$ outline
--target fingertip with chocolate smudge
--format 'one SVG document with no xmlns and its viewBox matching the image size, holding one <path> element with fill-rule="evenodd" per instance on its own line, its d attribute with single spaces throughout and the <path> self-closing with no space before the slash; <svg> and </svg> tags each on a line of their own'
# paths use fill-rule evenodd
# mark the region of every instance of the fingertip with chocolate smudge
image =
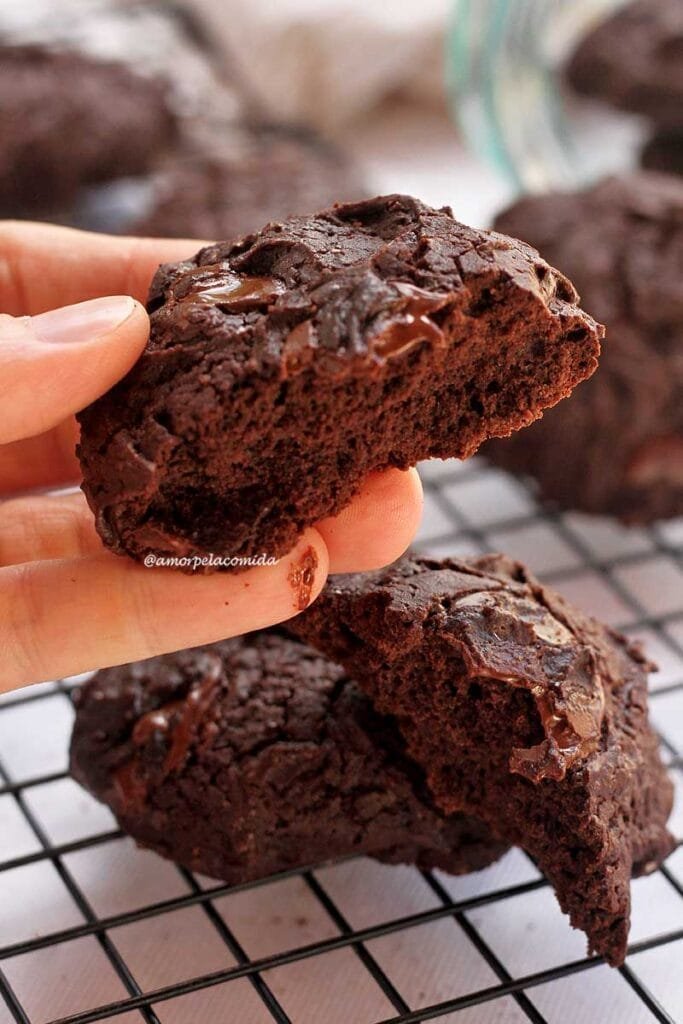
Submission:
<svg viewBox="0 0 683 1024">
<path fill-rule="evenodd" d="M 318 556 L 314 548 L 309 545 L 304 551 L 298 560 L 294 562 L 290 568 L 287 579 L 294 593 L 294 608 L 299 612 L 305 610 L 311 602 L 311 596 L 319 562 Z"/>
</svg>

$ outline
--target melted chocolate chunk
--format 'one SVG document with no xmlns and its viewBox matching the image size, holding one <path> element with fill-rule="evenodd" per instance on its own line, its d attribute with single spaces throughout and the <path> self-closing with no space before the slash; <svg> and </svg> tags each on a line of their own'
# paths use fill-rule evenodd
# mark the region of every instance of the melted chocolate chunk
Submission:
<svg viewBox="0 0 683 1024">
<path fill-rule="evenodd" d="M 398 316 L 375 336 L 370 339 L 370 344 L 376 353 L 383 358 L 403 354 L 421 342 L 430 342 L 445 347 L 447 343 L 443 332 L 439 326 L 430 318 L 430 314 L 442 308 L 448 301 L 449 297 L 433 295 L 423 289 L 400 282 L 393 282 L 400 295 L 405 297 L 405 304 L 399 306 Z"/>
<path fill-rule="evenodd" d="M 457 619 L 458 634 L 471 641 L 465 654 L 469 671 L 527 690 L 533 698 L 545 738 L 531 747 L 510 749 L 509 769 L 537 782 L 545 778 L 561 781 L 571 766 L 597 749 L 601 735 L 605 698 L 596 658 L 591 650 L 577 648 L 575 634 L 534 597 L 507 591 L 502 581 L 500 586 L 449 600 L 449 613 Z M 444 587 L 452 588 L 452 581 L 445 578 Z"/>
<path fill-rule="evenodd" d="M 198 291 L 188 290 L 179 301 L 183 302 L 202 303 L 217 305 L 236 312 L 244 312 L 254 309 L 267 309 L 285 289 L 282 282 L 272 278 L 262 277 L 241 277 L 223 272 L 218 275 L 215 281 L 205 281 L 202 274 L 202 286 Z M 189 281 L 194 275 L 187 275 Z"/>
<path fill-rule="evenodd" d="M 143 749 L 151 743 L 156 746 L 163 745 L 166 749 L 162 771 L 167 776 L 177 771 L 184 763 L 193 745 L 197 742 L 202 725 L 203 714 L 209 709 L 214 690 L 221 678 L 222 664 L 219 657 L 206 652 L 196 659 L 197 676 L 182 699 L 169 702 L 143 715 L 136 722 L 132 732 L 132 747 Z M 118 768 L 113 775 L 113 782 L 120 800 L 131 806 L 143 806 L 146 796 L 144 773 L 140 768 L 137 758 L 133 757 Z"/>
</svg>

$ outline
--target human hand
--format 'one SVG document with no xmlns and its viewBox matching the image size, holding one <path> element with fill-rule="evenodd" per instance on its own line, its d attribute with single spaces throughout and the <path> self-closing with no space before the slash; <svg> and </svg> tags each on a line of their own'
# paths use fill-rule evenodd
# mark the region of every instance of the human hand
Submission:
<svg viewBox="0 0 683 1024">
<path fill-rule="evenodd" d="M 301 610 L 291 576 L 310 549 L 317 564 L 311 581 L 310 600 L 316 598 L 329 572 L 362 571 L 392 562 L 410 543 L 421 513 L 421 487 L 415 471 L 389 470 L 369 477 L 361 493 L 341 514 L 307 530 L 292 551 L 274 566 L 254 568 L 237 575 L 188 576 L 172 569 L 148 568 L 106 551 L 95 531 L 93 520 L 82 493 L 45 493 L 77 483 L 80 475 L 74 449 L 78 431 L 73 414 L 107 390 L 128 371 L 143 350 L 149 333 L 149 320 L 141 303 L 158 262 L 183 259 L 198 249 L 198 242 L 116 238 L 34 223 L 0 222 L 0 441 L 0 691 L 214 641 L 283 621 Z"/>
</svg>

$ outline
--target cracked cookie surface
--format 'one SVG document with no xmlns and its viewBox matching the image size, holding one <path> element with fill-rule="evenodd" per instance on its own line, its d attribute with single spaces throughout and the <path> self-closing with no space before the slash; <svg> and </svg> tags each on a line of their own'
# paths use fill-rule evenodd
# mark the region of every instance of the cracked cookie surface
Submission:
<svg viewBox="0 0 683 1024">
<path fill-rule="evenodd" d="M 428 793 L 421 770 L 407 757 L 399 730 L 391 719 L 377 714 L 368 699 L 343 670 L 303 644 L 271 631 L 101 672 L 86 684 L 80 695 L 71 751 L 73 773 L 89 790 L 112 808 L 123 828 L 140 843 L 191 868 L 234 884 L 303 865 L 349 854 L 367 854 L 387 862 L 407 862 L 459 873 L 486 867 L 508 848 L 480 822 L 463 814 L 440 814 Z"/>
<path fill-rule="evenodd" d="M 506 435 L 537 417 L 595 369 L 602 329 L 577 307 L 573 286 L 522 242 L 459 224 L 448 210 L 434 210 L 409 197 L 391 195 L 273 224 L 236 242 L 211 245 L 189 260 L 160 268 L 150 290 L 151 336 L 143 356 L 123 381 L 80 414 L 83 487 L 103 541 L 114 551 L 141 560 L 147 555 L 280 556 L 291 548 L 305 527 L 347 506 L 369 472 L 390 467 L 406 468 L 427 457 L 470 456 L 488 436 Z"/>
<path fill-rule="evenodd" d="M 672 786 L 659 758 L 658 742 L 647 717 L 647 662 L 637 647 L 583 614 L 540 583 L 521 565 L 499 555 L 459 560 L 407 558 L 387 570 L 331 578 L 321 596 L 306 612 L 287 623 L 287 629 L 346 667 L 380 712 L 395 716 L 411 757 L 423 768 L 436 804 L 446 813 L 458 811 L 481 818 L 496 835 L 527 850 L 547 876 L 572 924 L 586 932 L 590 947 L 615 965 L 624 962 L 629 927 L 631 875 L 653 870 L 671 850 L 674 842 L 665 825 L 672 806 Z"/>
</svg>

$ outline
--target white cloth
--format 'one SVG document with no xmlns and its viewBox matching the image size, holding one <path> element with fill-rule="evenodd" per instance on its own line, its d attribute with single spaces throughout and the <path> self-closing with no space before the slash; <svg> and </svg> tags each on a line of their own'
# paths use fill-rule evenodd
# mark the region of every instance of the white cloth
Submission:
<svg viewBox="0 0 683 1024">
<path fill-rule="evenodd" d="M 379 0 L 207 0 L 183 0 L 204 22 L 217 48 L 222 48 L 239 67 L 241 73 L 270 115 L 290 120 L 304 120 L 328 129 L 350 121 L 396 92 L 435 101 L 443 97 L 443 50 L 449 0 Z"/>
</svg>

